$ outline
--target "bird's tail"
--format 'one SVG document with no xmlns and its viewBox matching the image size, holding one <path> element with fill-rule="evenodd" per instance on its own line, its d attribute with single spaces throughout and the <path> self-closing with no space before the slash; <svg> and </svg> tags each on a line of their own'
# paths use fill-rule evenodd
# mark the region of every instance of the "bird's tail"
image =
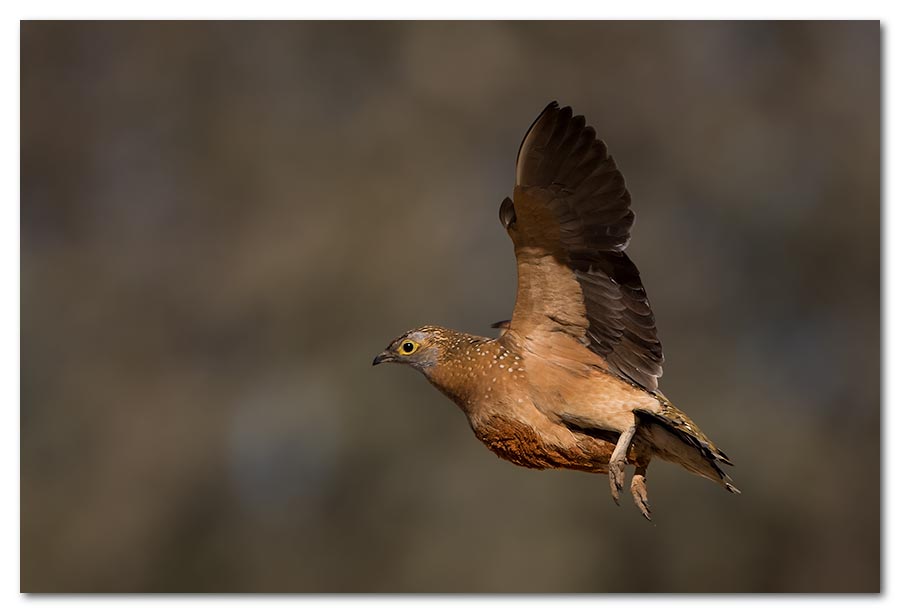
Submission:
<svg viewBox="0 0 900 613">
<path fill-rule="evenodd" d="M 662 400 L 659 413 L 637 408 L 634 412 L 638 420 L 640 436 L 664 459 L 679 464 L 689 471 L 719 483 L 732 493 L 741 493 L 733 484 L 730 477 L 720 468 L 719 463 L 733 465 L 727 455 L 716 447 L 690 419 L 675 407 Z"/>
</svg>

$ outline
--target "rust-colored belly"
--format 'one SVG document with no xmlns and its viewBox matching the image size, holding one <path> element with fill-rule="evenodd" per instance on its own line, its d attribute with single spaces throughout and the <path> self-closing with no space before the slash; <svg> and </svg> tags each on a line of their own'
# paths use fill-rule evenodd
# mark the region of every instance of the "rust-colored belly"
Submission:
<svg viewBox="0 0 900 613">
<path fill-rule="evenodd" d="M 498 416 L 492 416 L 472 425 L 476 435 L 489 449 L 500 457 L 517 465 L 533 469 L 564 468 L 599 473 L 608 473 L 608 462 L 614 448 L 613 444 L 579 433 L 572 433 L 573 442 L 570 446 L 549 441 L 547 437 L 542 436 L 531 426 L 515 419 Z"/>
</svg>

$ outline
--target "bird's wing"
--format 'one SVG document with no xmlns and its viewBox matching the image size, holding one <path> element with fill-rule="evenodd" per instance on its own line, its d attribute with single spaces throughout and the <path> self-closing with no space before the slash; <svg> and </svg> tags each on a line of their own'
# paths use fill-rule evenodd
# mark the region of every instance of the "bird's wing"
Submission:
<svg viewBox="0 0 900 613">
<path fill-rule="evenodd" d="M 517 157 L 514 197 L 501 203 L 500 218 L 514 242 L 518 273 L 518 288 L 515 308 L 509 327 L 517 336 L 534 339 L 545 333 L 550 344 L 556 334 L 569 334 L 602 358 L 611 371 L 651 391 L 656 390 L 658 378 L 662 375 L 663 355 L 652 312 L 637 269 L 625 253 L 634 217 L 623 177 L 605 146 L 581 115 L 573 117 L 571 108 L 550 103 L 526 133 Z"/>
</svg>

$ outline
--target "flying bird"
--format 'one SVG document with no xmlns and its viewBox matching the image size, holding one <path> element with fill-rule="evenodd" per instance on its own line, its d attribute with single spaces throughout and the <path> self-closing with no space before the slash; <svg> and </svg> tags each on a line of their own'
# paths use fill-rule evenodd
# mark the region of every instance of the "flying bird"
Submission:
<svg viewBox="0 0 900 613">
<path fill-rule="evenodd" d="M 501 331 L 498 338 L 481 337 L 429 324 L 403 334 L 375 357 L 373 364 L 392 362 L 412 366 L 463 410 L 477 438 L 500 457 L 521 466 L 537 469 L 562 468 L 608 474 L 611 492 L 616 504 L 624 484 L 626 463 L 635 466 L 629 489 L 636 505 L 648 520 L 651 516 L 647 492 L 647 469 L 652 458 L 658 457 L 718 483 L 731 492 L 740 493 L 719 464 L 731 464 L 729 458 L 657 389 L 664 359 L 653 314 L 637 268 L 626 254 L 634 218 L 624 179 L 607 148 L 580 116 L 552 101 L 529 127 L 517 154 L 513 198 L 502 200 L 498 217 L 514 243 L 519 281 L 512 319 L 494 324 Z"/>
</svg>

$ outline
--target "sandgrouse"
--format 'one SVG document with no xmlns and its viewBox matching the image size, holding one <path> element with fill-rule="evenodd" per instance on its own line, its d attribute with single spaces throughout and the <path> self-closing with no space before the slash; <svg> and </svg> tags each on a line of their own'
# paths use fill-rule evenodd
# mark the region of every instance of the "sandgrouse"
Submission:
<svg viewBox="0 0 900 613">
<path fill-rule="evenodd" d="M 553 102 L 542 111 L 525 135 L 518 151 L 513 199 L 505 198 L 500 207 L 499 218 L 513 241 L 517 261 L 518 285 L 512 320 L 494 324 L 502 330 L 499 338 L 491 339 L 428 325 L 401 335 L 374 359 L 373 364 L 393 362 L 412 366 L 463 410 L 477 438 L 503 459 L 528 468 L 565 468 L 608 474 L 613 498 L 618 502 L 627 462 L 635 465 L 630 491 L 642 514 L 650 520 L 646 482 L 648 464 L 654 455 L 719 483 L 731 492 L 739 493 L 717 463 L 732 463 L 699 429 L 658 390 L 657 380 L 662 374 L 663 353 L 657 335 L 654 317 L 637 269 L 625 252 L 634 218 L 624 180 L 606 146 L 581 117 Z"/>
</svg>

